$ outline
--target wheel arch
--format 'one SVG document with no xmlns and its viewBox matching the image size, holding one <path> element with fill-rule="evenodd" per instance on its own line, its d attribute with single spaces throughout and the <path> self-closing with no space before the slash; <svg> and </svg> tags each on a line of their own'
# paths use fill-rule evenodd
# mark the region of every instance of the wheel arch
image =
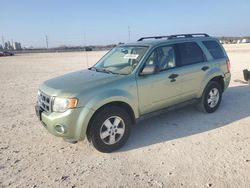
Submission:
<svg viewBox="0 0 250 188">
<path fill-rule="evenodd" d="M 136 116 L 132 107 L 127 103 L 123 101 L 112 101 L 114 102 L 109 102 L 101 106 L 95 111 L 90 120 L 88 123 L 88 125 L 86 131 L 86 135 L 89 142 L 90 140 L 91 130 L 91 126 L 93 121 L 95 117 L 100 111 L 109 106 L 117 106 L 123 108 L 128 113 L 131 118 L 133 125 L 136 121 Z"/>
<path fill-rule="evenodd" d="M 197 97 L 200 98 L 202 95 L 209 82 L 214 81 L 218 82 L 221 85 L 222 89 L 222 93 L 225 89 L 224 74 L 221 72 L 216 72 L 212 73 L 206 74 L 208 75 L 204 77 L 206 78 L 201 82 L 201 86 L 203 86 L 199 88 L 201 88 L 199 92 Z"/>
<path fill-rule="evenodd" d="M 222 91 L 223 92 L 225 88 L 225 86 L 224 77 L 220 76 L 217 76 L 213 78 L 208 82 L 209 84 L 210 81 L 214 81 L 220 84 Z"/>
</svg>

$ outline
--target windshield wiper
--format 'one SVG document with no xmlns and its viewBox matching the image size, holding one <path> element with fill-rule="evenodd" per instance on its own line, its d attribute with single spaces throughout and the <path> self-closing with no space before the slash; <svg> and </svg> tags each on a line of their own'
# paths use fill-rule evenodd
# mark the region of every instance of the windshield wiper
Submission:
<svg viewBox="0 0 250 188">
<path fill-rule="evenodd" d="M 107 69 L 101 69 L 103 72 L 107 73 L 116 74 L 120 74 Z"/>
<path fill-rule="evenodd" d="M 110 73 L 108 74 L 112 73 L 110 74 L 115 74 L 120 75 L 120 74 L 104 68 L 99 69 L 101 68 L 91 67 L 90 66 L 89 70 L 95 70 L 97 72 Z"/>
<path fill-rule="evenodd" d="M 97 68 L 93 66 L 93 67 L 88 68 L 88 70 L 92 70 L 97 71 Z"/>
<path fill-rule="evenodd" d="M 94 67 L 91 67 L 87 69 L 92 70 L 93 70 L 97 72 L 106 72 L 106 70 L 104 69 L 102 69 Z"/>
</svg>

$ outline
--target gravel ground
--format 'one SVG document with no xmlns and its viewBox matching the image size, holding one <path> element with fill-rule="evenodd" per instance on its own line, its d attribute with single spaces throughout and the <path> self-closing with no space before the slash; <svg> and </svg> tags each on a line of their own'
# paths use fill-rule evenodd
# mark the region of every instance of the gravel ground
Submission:
<svg viewBox="0 0 250 188">
<path fill-rule="evenodd" d="M 0 183 L 0 187 L 193 187 L 250 187 L 250 86 L 237 80 L 243 80 L 242 70 L 246 68 L 250 69 L 250 44 L 230 45 L 225 46 L 231 61 L 232 69 L 232 80 L 229 88 L 224 94 L 224 98 L 218 111 L 212 114 L 206 114 L 198 112 L 192 106 L 170 112 L 142 121 L 133 128 L 130 138 L 125 146 L 116 152 L 109 154 L 104 154 L 97 151 L 86 141 L 75 144 L 70 144 L 50 134 L 42 127 L 35 114 L 34 107 L 38 87 L 41 82 L 50 78 L 87 67 L 85 52 L 67 53 L 50 53 L 17 55 L 13 57 L 0 57 L 0 64 Z M 89 66 L 94 63 L 106 52 L 88 52 Z"/>
</svg>

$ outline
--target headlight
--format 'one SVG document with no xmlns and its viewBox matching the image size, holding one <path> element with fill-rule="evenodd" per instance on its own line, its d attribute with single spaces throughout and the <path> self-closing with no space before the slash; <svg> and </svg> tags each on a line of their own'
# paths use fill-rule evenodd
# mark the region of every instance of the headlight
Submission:
<svg viewBox="0 0 250 188">
<path fill-rule="evenodd" d="M 74 98 L 73 99 L 69 99 L 63 98 L 55 97 L 53 104 L 53 111 L 56 112 L 65 112 L 67 109 L 74 108 L 77 106 L 78 100 Z"/>
</svg>

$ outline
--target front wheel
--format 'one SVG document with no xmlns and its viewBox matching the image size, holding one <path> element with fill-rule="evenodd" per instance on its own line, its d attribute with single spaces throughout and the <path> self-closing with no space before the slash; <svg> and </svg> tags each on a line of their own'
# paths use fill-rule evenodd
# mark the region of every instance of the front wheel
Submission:
<svg viewBox="0 0 250 188">
<path fill-rule="evenodd" d="M 204 112 L 211 113 L 212 113 L 217 110 L 221 102 L 222 94 L 222 90 L 221 86 L 218 82 L 212 81 L 210 82 L 209 82 L 205 89 L 203 93 L 203 95 L 199 104 L 198 105 L 198 109 Z"/>
<path fill-rule="evenodd" d="M 108 153 L 118 149 L 126 142 L 129 136 L 130 131 L 132 122 L 130 117 L 127 112 L 123 109 L 117 106 L 107 106 L 100 111 L 96 114 L 93 121 L 91 125 L 91 141 L 95 148 L 101 152 L 103 152 Z"/>
</svg>

